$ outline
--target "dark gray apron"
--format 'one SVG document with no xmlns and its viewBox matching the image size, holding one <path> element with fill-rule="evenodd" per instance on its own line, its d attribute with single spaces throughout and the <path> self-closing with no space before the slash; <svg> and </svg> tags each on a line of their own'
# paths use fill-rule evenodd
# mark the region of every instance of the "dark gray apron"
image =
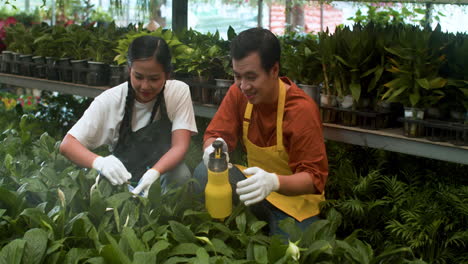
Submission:
<svg viewBox="0 0 468 264">
<path fill-rule="evenodd" d="M 145 172 L 153 166 L 171 147 L 171 142 L 172 124 L 168 117 L 164 97 L 164 87 L 157 97 L 151 116 L 150 121 L 148 125 L 134 132 L 131 130 L 131 124 L 133 105 L 130 110 L 126 104 L 125 114 L 127 118 L 124 117 L 120 130 L 119 138 L 116 146 L 112 154 L 120 159 L 132 176 L 131 183 L 135 186 Z M 161 119 L 153 123 L 154 116 L 159 107 Z M 129 80 L 129 94 L 134 92 Z"/>
</svg>

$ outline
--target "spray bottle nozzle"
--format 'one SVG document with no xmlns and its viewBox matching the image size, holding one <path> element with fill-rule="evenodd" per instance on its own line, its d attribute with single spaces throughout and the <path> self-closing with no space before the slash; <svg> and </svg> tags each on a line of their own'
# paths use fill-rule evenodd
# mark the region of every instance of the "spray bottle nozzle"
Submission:
<svg viewBox="0 0 468 264">
<path fill-rule="evenodd" d="M 214 157 L 217 159 L 221 158 L 222 149 L 223 145 L 223 142 L 219 140 L 215 140 L 212 144 L 212 146 L 213 146 L 215 150 L 214 153 Z"/>
<path fill-rule="evenodd" d="M 214 148 L 214 152 L 210 154 L 210 158 L 208 164 L 208 169 L 213 171 L 217 171 L 217 172 L 226 170 L 228 166 L 226 156 L 224 152 L 223 151 L 223 147 L 224 143 L 223 142 L 219 140 L 215 140 L 212 144 L 213 148 Z"/>
</svg>

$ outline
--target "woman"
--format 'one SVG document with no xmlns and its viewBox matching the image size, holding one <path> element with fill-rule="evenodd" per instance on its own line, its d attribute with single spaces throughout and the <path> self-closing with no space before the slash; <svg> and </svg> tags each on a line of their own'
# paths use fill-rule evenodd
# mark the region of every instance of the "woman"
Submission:
<svg viewBox="0 0 468 264">
<path fill-rule="evenodd" d="M 134 189 L 129 186 L 134 194 L 142 194 L 146 197 L 150 187 L 161 175 L 161 181 L 163 192 L 170 183 L 181 184 L 190 178 L 190 172 L 188 168 L 182 161 L 189 147 L 191 135 L 197 133 L 196 125 L 189 87 L 185 83 L 175 80 L 169 80 L 171 69 L 171 55 L 168 45 L 162 38 L 151 36 L 137 37 L 130 45 L 128 51 L 129 81 L 107 90 L 94 99 L 92 103 L 81 118 L 70 130 L 64 138 L 60 146 L 60 152 L 70 160 L 79 166 L 96 169 L 114 185 L 118 185 L 126 183 L 139 183 Z M 111 155 L 103 157 L 90 151 L 105 144 L 110 145 Z"/>
</svg>

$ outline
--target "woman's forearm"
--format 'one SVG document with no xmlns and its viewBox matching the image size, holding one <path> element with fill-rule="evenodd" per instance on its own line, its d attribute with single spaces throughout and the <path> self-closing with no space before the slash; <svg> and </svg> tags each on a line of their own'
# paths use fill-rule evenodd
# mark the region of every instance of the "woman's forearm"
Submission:
<svg viewBox="0 0 468 264">
<path fill-rule="evenodd" d="M 66 157 L 71 161 L 77 165 L 81 167 L 92 168 L 93 163 L 98 155 L 89 150 L 76 139 L 76 138 L 69 134 L 67 134 L 64 138 L 60 146 L 60 153 Z"/>
</svg>

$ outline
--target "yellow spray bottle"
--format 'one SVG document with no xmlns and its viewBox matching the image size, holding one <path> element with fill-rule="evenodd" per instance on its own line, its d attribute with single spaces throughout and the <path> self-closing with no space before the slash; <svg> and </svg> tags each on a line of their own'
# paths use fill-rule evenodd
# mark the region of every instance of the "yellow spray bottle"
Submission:
<svg viewBox="0 0 468 264">
<path fill-rule="evenodd" d="M 228 167 L 228 163 L 226 158 L 226 154 L 222 151 L 223 142 L 217 140 L 213 142 L 214 152 L 210 154 L 208 165 L 208 181 L 205 190 L 205 206 L 211 217 L 222 220 L 230 215 L 232 211 L 232 190 L 229 182 Z"/>
</svg>

